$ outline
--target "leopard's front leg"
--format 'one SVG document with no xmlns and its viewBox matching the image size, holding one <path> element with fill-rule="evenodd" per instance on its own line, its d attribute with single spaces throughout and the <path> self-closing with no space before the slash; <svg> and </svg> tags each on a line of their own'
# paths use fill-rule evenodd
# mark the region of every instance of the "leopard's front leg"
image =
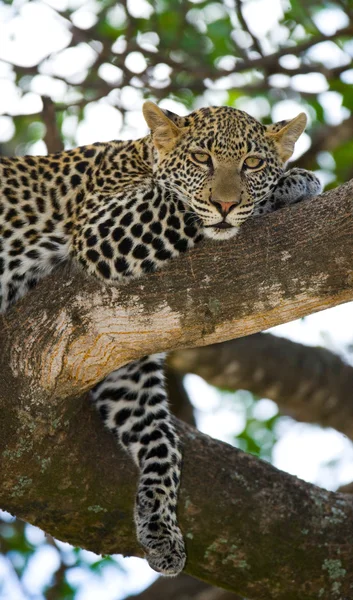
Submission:
<svg viewBox="0 0 353 600">
<path fill-rule="evenodd" d="M 153 569 L 166 575 L 175 575 L 182 571 L 186 560 L 184 541 L 177 522 L 176 511 L 181 465 L 180 443 L 171 420 L 164 383 L 163 363 L 165 355 L 159 354 L 140 359 L 113 372 L 97 385 L 91 393 L 94 401 L 108 429 L 112 431 L 125 449 L 130 453 L 140 470 L 140 474 L 135 507 L 135 520 L 138 540 L 145 549 L 148 562 Z"/>
<path fill-rule="evenodd" d="M 260 201 L 255 204 L 253 216 L 264 215 L 275 211 L 288 205 L 295 204 L 302 201 L 303 199 L 315 196 L 321 193 L 322 186 L 317 176 L 312 172 L 299 168 L 293 168 L 284 173 L 280 178 L 272 192 Z"/>
</svg>

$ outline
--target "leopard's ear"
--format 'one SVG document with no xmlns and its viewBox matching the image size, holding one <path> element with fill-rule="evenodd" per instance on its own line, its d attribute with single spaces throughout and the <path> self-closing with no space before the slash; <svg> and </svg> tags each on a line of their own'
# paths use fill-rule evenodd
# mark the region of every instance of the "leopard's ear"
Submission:
<svg viewBox="0 0 353 600">
<path fill-rule="evenodd" d="M 298 116 L 291 120 L 287 121 L 283 121 L 267 126 L 267 135 L 271 137 L 275 143 L 281 159 L 284 163 L 292 156 L 296 142 L 304 130 L 307 122 L 307 118 L 305 113 L 300 113 Z"/>
<path fill-rule="evenodd" d="M 177 127 L 181 128 L 185 126 L 185 117 L 183 117 L 167 109 L 162 109 L 163 113 L 175 124 L 177 125 Z"/>
<path fill-rule="evenodd" d="M 181 131 L 174 121 L 170 119 L 164 111 L 151 101 L 146 101 L 143 106 L 143 113 L 146 121 L 151 130 L 152 135 L 155 146 L 159 150 L 167 151 L 171 149 L 180 135 Z"/>
</svg>

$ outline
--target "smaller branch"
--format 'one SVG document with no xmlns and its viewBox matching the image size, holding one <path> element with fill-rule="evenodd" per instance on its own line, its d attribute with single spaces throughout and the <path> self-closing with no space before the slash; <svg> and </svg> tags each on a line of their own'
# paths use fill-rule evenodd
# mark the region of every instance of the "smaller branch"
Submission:
<svg viewBox="0 0 353 600">
<path fill-rule="evenodd" d="M 51 101 L 53 105 L 53 109 L 55 113 L 66 111 L 75 107 L 84 108 L 88 104 L 93 102 L 97 102 L 102 99 L 106 97 L 110 90 L 105 88 L 103 92 L 91 98 L 85 97 L 78 101 L 69 104 L 63 103 L 54 103 Z M 5 113 L 1 113 L 1 116 L 5 116 L 14 119 L 22 117 L 38 118 L 42 118 L 44 112 L 42 111 L 35 113 L 21 113 L 15 114 Z"/>
<path fill-rule="evenodd" d="M 55 106 L 54 102 L 50 98 L 46 96 L 42 96 L 43 108 L 41 115 L 44 124 L 46 128 L 46 132 L 44 136 L 44 140 L 49 154 L 59 152 L 64 149 L 64 145 L 61 137 L 59 128 L 56 119 L 55 110 Z"/>
<path fill-rule="evenodd" d="M 183 376 L 172 369 L 167 368 L 166 373 L 166 379 L 168 392 L 168 396 L 171 410 L 175 417 L 190 425 L 194 426 L 196 425 L 193 407 L 183 384 Z"/>
<path fill-rule="evenodd" d="M 125 600 L 180 600 L 180 598 L 187 598 L 187 600 L 195 599 L 203 591 L 210 589 L 210 586 L 206 583 L 185 574 L 182 574 L 175 578 L 159 578 L 146 589 L 139 594 L 126 597 Z"/>
<path fill-rule="evenodd" d="M 125 600 L 179 600 L 183 599 L 188 600 L 246 600 L 231 592 L 219 588 L 213 587 L 202 581 L 185 574 L 181 574 L 176 578 L 159 578 L 149 587 L 142 592 L 136 595 L 126 597 Z"/>
<path fill-rule="evenodd" d="M 247 61 L 239 62 L 233 72 L 235 72 L 252 68 L 265 68 L 272 65 L 277 65 L 278 59 L 289 53 L 297 56 L 319 43 L 326 41 L 331 41 L 341 37 L 351 37 L 353 33 L 353 24 L 348 25 L 348 26 L 338 30 L 334 33 L 329 35 L 322 34 L 310 37 L 309 39 L 296 45 L 290 46 L 286 46 L 271 54 L 254 59 L 248 59 Z"/>
<path fill-rule="evenodd" d="M 235 4 L 237 16 L 242 27 L 244 31 L 248 33 L 252 40 L 253 46 L 260 56 L 264 56 L 262 48 L 260 43 L 258 39 L 251 31 L 244 16 L 243 11 L 243 0 L 236 0 Z"/>
<path fill-rule="evenodd" d="M 62 553 L 55 540 L 51 535 L 47 535 L 47 543 L 53 547 L 54 547 L 58 554 L 60 559 L 59 565 L 52 575 L 52 580 L 45 593 L 46 600 L 60 600 L 62 597 L 62 588 L 65 583 L 66 575 L 70 570 L 70 566 L 65 564 L 63 558 Z"/>
<path fill-rule="evenodd" d="M 336 0 L 338 4 L 339 4 L 350 19 L 353 19 L 353 11 L 352 6 L 350 2 L 350 0 Z"/>
<path fill-rule="evenodd" d="M 312 136 L 312 143 L 310 147 L 296 162 L 296 167 L 307 168 L 311 168 L 315 165 L 317 153 L 323 151 L 331 151 L 348 141 L 352 140 L 353 115 L 352 115 L 339 124 L 334 126 L 327 125 L 323 125 L 314 132 Z"/>
<path fill-rule="evenodd" d="M 353 406 L 350 400 L 353 387 L 353 368 L 342 361 L 340 357 L 323 348 L 317 347 L 310 347 L 268 334 L 257 334 L 206 347 L 182 350 L 174 353 L 170 358 L 170 366 L 180 373 L 194 373 L 201 376 L 210 384 L 231 390 L 246 389 L 260 396 L 269 398 L 277 402 L 282 412 L 291 416 L 298 420 L 333 427 L 353 440 Z"/>
<path fill-rule="evenodd" d="M 352 494 L 353 494 L 353 482 L 350 482 L 350 483 L 340 486 L 337 491 L 341 493 Z"/>
</svg>

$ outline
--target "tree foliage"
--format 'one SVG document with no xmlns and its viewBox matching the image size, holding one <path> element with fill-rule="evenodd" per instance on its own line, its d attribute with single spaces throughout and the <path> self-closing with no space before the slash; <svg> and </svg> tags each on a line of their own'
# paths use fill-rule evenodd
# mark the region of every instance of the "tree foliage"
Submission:
<svg viewBox="0 0 353 600">
<path fill-rule="evenodd" d="M 248 111 L 267 122 L 291 114 L 300 107 L 308 112 L 313 143 L 301 158 L 301 164 L 311 168 L 321 168 L 329 174 L 328 179 L 342 182 L 350 178 L 352 149 L 350 109 L 353 102 L 352 40 L 353 28 L 353 11 L 350 0 L 331 2 L 293 0 L 283 3 L 258 1 L 162 0 L 154 2 L 148 0 L 116 2 L 105 0 L 90 5 L 62 0 L 48 4 L 41 18 L 48 20 L 48 26 L 56 25 L 61 47 L 54 51 L 55 41 L 41 46 L 40 60 L 33 62 L 38 55 L 23 47 L 15 26 L 7 35 L 2 54 L 2 70 L 16 88 L 19 101 L 4 106 L 16 125 L 14 133 L 4 150 L 24 153 L 39 139 L 45 139 L 49 152 L 78 142 L 77 127 L 80 121 L 95 113 L 100 120 L 104 109 L 117 125 L 121 119 L 121 129 L 110 130 L 110 137 L 142 132 L 140 112 L 142 98 L 177 102 L 181 110 L 211 103 L 228 104 Z M 10 22 L 22 19 L 30 25 L 45 3 L 14 3 L 5 13 Z M 56 114 L 57 136 L 53 130 L 53 114 Z M 34 107 L 38 108 L 34 114 L 25 114 Z M 102 111 L 94 113 L 97 103 Z M 273 16 L 269 21 L 266 9 Z"/>
</svg>

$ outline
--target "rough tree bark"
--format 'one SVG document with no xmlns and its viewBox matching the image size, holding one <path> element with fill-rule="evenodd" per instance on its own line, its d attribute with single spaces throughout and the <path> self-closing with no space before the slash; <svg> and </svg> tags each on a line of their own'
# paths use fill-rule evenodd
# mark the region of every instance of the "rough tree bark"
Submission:
<svg viewBox="0 0 353 600">
<path fill-rule="evenodd" d="M 177 373 L 193 373 L 199 375 L 209 383 L 228 390 L 246 389 L 258 395 L 272 399 L 277 403 L 282 413 L 292 416 L 296 420 L 333 427 L 353 440 L 353 405 L 351 401 L 353 386 L 353 367 L 347 364 L 337 355 L 321 347 L 311 347 L 269 334 L 259 333 L 253 335 L 205 347 L 180 350 L 169 355 L 169 363 L 175 378 Z"/>
<path fill-rule="evenodd" d="M 1 506 L 58 537 L 100 553 L 140 554 L 133 531 L 132 510 L 135 485 L 134 468 L 128 458 L 116 448 L 111 437 L 103 433 L 97 417 L 78 396 L 114 368 L 147 352 L 213 343 L 249 333 L 353 298 L 353 218 L 353 182 L 316 199 L 245 225 L 235 242 L 217 245 L 205 243 L 187 256 L 171 263 L 166 271 L 119 288 L 108 288 L 78 272 L 71 274 L 59 271 L 45 281 L 3 318 L 1 331 L 0 430 Z M 300 600 L 307 598 L 338 600 L 353 597 L 353 507 L 350 497 L 325 491 L 279 471 L 270 465 L 177 423 L 184 443 L 184 465 L 179 510 L 188 550 L 187 573 L 253 599 Z"/>
<path fill-rule="evenodd" d="M 245 335 L 352 299 L 353 279 L 352 245 L 353 221 L 353 181 L 311 201 L 244 224 L 235 241 L 219 244 L 205 242 L 187 255 L 170 262 L 168 269 L 121 287 L 109 287 L 77 270 L 74 274 L 59 269 L 18 304 L 3 320 L 0 344 L 9 351 L 3 354 L 2 376 L 9 382 L 16 371 L 17 383 L 26 389 L 33 379 L 33 370 L 42 389 L 36 392 L 42 395 L 54 394 L 61 398 L 86 391 L 113 369 L 142 355 L 158 350 L 207 345 Z"/>
</svg>

